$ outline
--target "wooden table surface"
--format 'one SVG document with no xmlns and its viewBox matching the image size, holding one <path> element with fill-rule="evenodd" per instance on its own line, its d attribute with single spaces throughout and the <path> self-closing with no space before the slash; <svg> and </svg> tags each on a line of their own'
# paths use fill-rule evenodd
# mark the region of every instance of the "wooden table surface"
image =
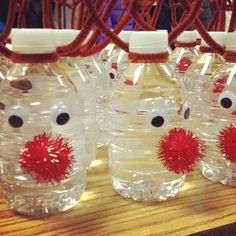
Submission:
<svg viewBox="0 0 236 236">
<path fill-rule="evenodd" d="M 197 171 L 188 177 L 183 190 L 176 197 L 164 202 L 155 203 L 143 203 L 123 198 L 114 192 L 109 182 L 108 175 L 108 163 L 107 148 L 103 147 L 98 150 L 98 157 L 89 171 L 87 189 L 84 193 L 80 202 L 72 209 L 63 213 L 42 218 L 34 219 L 18 215 L 8 208 L 0 196 L 0 235 L 14 235 L 18 236 L 35 235 L 61 235 L 96 235 L 126 235 L 130 236 L 155 235 L 185 235 L 197 233 L 197 235 L 236 235 L 236 233 L 228 230 L 226 234 L 215 234 L 222 229 L 227 230 L 236 228 L 236 220 L 236 188 L 225 187 L 220 184 L 211 182 L 202 177 Z M 230 227 L 226 226 L 230 223 Z"/>
</svg>

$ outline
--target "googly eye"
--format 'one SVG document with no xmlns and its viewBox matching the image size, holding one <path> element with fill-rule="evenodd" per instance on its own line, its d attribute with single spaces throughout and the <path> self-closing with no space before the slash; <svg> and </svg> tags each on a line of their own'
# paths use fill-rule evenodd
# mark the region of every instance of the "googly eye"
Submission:
<svg viewBox="0 0 236 236">
<path fill-rule="evenodd" d="M 236 104 L 236 97 L 234 93 L 230 91 L 226 91 L 222 93 L 221 93 L 218 99 L 218 101 L 219 105 L 225 109 L 230 109 L 230 108 L 235 106 Z"/>
<path fill-rule="evenodd" d="M 70 119 L 70 113 L 66 106 L 61 104 L 60 105 L 52 107 L 51 112 L 51 118 L 53 122 L 57 125 L 64 125 L 68 123 Z"/>
<path fill-rule="evenodd" d="M 150 115 L 149 120 L 150 123 L 153 127 L 158 128 L 163 127 L 167 122 L 167 117 L 164 111 L 162 110 L 153 110 Z"/>
<path fill-rule="evenodd" d="M 26 122 L 28 118 L 28 114 L 23 107 L 19 106 L 16 106 L 9 108 L 6 112 L 8 118 L 8 122 L 11 127 L 15 128 L 19 128 L 23 126 Z"/>
<path fill-rule="evenodd" d="M 116 70 L 112 68 L 112 69 L 109 70 L 108 75 L 109 73 L 109 78 L 113 80 L 117 78 L 117 71 Z"/>
<path fill-rule="evenodd" d="M 185 103 L 181 106 L 181 108 L 178 112 L 179 114 L 183 116 L 186 121 L 189 117 L 190 115 L 190 104 L 187 102 Z"/>
</svg>

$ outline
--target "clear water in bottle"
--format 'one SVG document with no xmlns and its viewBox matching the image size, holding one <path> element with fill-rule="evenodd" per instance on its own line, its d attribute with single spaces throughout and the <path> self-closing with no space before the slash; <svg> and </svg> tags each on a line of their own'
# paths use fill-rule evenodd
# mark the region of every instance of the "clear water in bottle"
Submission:
<svg viewBox="0 0 236 236">
<path fill-rule="evenodd" d="M 85 139 L 85 154 L 84 165 L 89 167 L 91 163 L 95 160 L 97 151 L 97 142 L 96 119 L 96 97 L 95 82 L 94 78 L 90 75 L 84 66 L 79 61 L 74 58 L 70 57 L 64 57 L 59 59 L 58 66 L 65 72 L 75 85 L 78 90 L 79 94 L 83 97 L 84 103 L 84 119 L 85 133 L 84 131 Z M 81 137 L 78 135 L 78 139 Z"/>
<path fill-rule="evenodd" d="M 202 94 L 204 90 L 206 90 L 209 85 L 211 77 L 224 62 L 223 57 L 216 53 L 202 53 L 200 57 L 191 65 L 185 73 L 185 75 L 182 80 L 182 88 L 184 92 L 185 98 L 188 101 L 191 108 L 191 118 L 190 116 L 191 129 L 198 132 L 200 126 L 202 114 L 201 110 L 203 109 L 202 104 Z"/>
<path fill-rule="evenodd" d="M 142 64 L 134 64 L 129 66 L 125 73 L 123 78 L 119 81 L 111 101 L 111 109 L 109 117 L 111 137 L 109 148 L 109 171 L 110 179 L 114 189 L 120 194 L 125 197 L 129 197 L 135 200 L 144 201 L 160 201 L 175 196 L 178 191 L 182 188 L 185 179 L 185 175 L 172 173 L 166 169 L 157 158 L 157 148 L 162 136 L 166 134 L 169 129 L 182 126 L 182 118 L 177 112 L 182 103 L 178 88 L 173 80 L 169 77 L 170 69 L 167 64 L 158 65 Z M 166 124 L 157 128 L 152 123 L 156 120 L 158 122 L 163 122 Z M 132 81 L 133 85 L 130 85 Z"/>
<path fill-rule="evenodd" d="M 127 68 L 129 63 L 128 58 L 128 53 L 121 49 L 118 52 L 109 58 L 108 59 L 105 65 L 109 72 L 110 82 L 110 86 L 111 92 L 112 94 L 113 90 L 122 74 Z"/>
<path fill-rule="evenodd" d="M 67 210 L 74 206 L 79 200 L 86 186 L 86 168 L 83 163 L 85 158 L 84 147 L 85 142 L 84 137 L 84 112 L 82 96 L 78 93 L 75 86 L 67 76 L 62 74 L 55 63 L 26 63 L 22 62 L 14 65 L 7 74 L 7 79 L 0 84 L 0 172 L 0 181 L 2 194 L 9 206 L 16 211 L 25 215 L 36 216 L 55 213 Z M 56 49 L 52 30 L 48 29 L 13 29 L 12 34 L 13 50 L 21 54 L 28 53 L 34 54 L 50 52 L 55 52 Z"/>
<path fill-rule="evenodd" d="M 96 83 L 96 111 L 97 131 L 97 147 L 100 147 L 108 143 L 107 122 L 107 112 L 110 96 L 110 76 L 109 72 L 105 67 L 103 63 L 95 56 L 91 56 L 83 58 L 78 58 L 79 63 L 83 64 L 86 68 L 92 77 L 95 79 Z"/>
<path fill-rule="evenodd" d="M 185 73 L 191 64 L 199 57 L 199 53 L 197 49 L 195 48 L 196 40 L 196 32 L 194 31 L 184 31 L 181 35 L 177 37 L 176 46 L 176 47 L 171 53 L 169 62 L 172 67 L 175 71 L 175 76 L 180 86 Z"/>
<path fill-rule="evenodd" d="M 206 156 L 200 163 L 199 167 L 203 175 L 210 180 L 220 182 L 225 185 L 236 186 L 236 164 L 225 157 L 229 154 L 229 150 L 234 153 L 235 148 L 231 146 L 235 139 L 235 135 L 228 129 L 227 133 L 225 131 L 231 126 L 235 127 L 235 113 L 236 75 L 236 64 L 227 62 L 220 67 L 211 79 L 210 86 L 203 94 L 202 118 L 200 130 L 202 140 L 206 143 Z M 222 146 L 225 151 L 223 154 L 221 150 L 220 140 L 226 140 L 226 143 Z M 227 140 L 227 134 L 230 135 Z"/>
</svg>

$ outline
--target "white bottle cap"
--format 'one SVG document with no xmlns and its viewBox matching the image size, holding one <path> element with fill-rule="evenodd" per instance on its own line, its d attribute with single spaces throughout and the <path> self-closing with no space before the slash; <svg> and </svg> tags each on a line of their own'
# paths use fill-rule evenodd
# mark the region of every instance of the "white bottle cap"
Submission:
<svg viewBox="0 0 236 236">
<path fill-rule="evenodd" d="M 185 31 L 183 32 L 177 37 L 176 41 L 180 43 L 191 43 L 196 42 L 197 38 L 197 35 L 195 31 Z"/>
<path fill-rule="evenodd" d="M 127 43 L 129 43 L 129 39 L 131 34 L 133 31 L 121 31 L 118 36 L 120 39 Z"/>
<path fill-rule="evenodd" d="M 226 50 L 229 51 L 236 52 L 236 32 L 229 32 L 231 33 L 227 33 L 226 38 Z"/>
<path fill-rule="evenodd" d="M 11 33 L 11 37 L 13 48 L 12 47 L 13 52 L 25 54 L 40 54 L 56 52 L 56 47 L 54 38 L 54 34 L 52 29 L 12 29 Z"/>
<path fill-rule="evenodd" d="M 57 47 L 60 46 L 66 45 L 70 43 L 75 39 L 78 34 L 77 30 L 69 29 L 61 29 L 63 30 L 56 29 L 58 30 L 54 30 L 54 33 L 56 45 Z"/>
<path fill-rule="evenodd" d="M 212 31 L 208 32 L 209 34 L 216 42 L 224 47 L 225 47 L 226 43 L 226 35 L 227 33 L 222 31 L 222 32 L 217 31 L 217 32 L 215 31 Z M 209 46 L 202 38 L 202 42 L 201 45 L 206 47 L 210 47 Z"/>
<path fill-rule="evenodd" d="M 129 47 L 129 51 L 133 53 L 147 54 L 168 52 L 167 51 L 168 43 L 168 32 L 165 30 L 161 30 L 157 31 L 138 31 L 132 32 L 130 36 Z"/>
</svg>

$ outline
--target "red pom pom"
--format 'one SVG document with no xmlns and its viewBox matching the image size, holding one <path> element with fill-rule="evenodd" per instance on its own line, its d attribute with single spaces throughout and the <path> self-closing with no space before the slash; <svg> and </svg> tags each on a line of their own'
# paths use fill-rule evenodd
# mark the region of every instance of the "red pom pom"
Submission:
<svg viewBox="0 0 236 236">
<path fill-rule="evenodd" d="M 182 72 L 186 72 L 186 71 L 192 63 L 192 60 L 186 57 L 185 57 L 181 58 L 181 59 L 177 65 L 177 67 L 178 71 Z"/>
<path fill-rule="evenodd" d="M 53 139 L 50 134 L 43 133 L 43 134 L 35 136 L 33 140 L 26 143 L 23 150 L 20 155 L 19 162 L 22 169 L 31 174 L 35 177 L 38 183 L 44 183 L 49 182 L 54 183 L 58 183 L 67 178 L 72 166 L 73 155 L 72 154 L 72 148 L 68 141 L 60 136 Z"/>
<path fill-rule="evenodd" d="M 230 124 L 229 126 L 221 130 L 218 136 L 218 146 L 222 155 L 228 160 L 232 162 L 236 163 L 236 128 L 234 124 Z"/>
<path fill-rule="evenodd" d="M 161 160 L 163 164 L 168 170 L 178 174 L 192 171 L 194 167 L 198 160 L 204 156 L 205 149 L 201 142 L 198 138 L 194 136 L 192 132 L 181 129 L 174 128 L 170 130 L 166 136 L 162 137 L 161 141 L 160 141 L 158 157 Z"/>
<path fill-rule="evenodd" d="M 228 77 L 228 75 L 226 75 L 222 77 L 213 82 L 213 87 L 214 85 L 213 89 L 213 93 L 221 93 L 223 90 L 227 81 Z"/>
</svg>

